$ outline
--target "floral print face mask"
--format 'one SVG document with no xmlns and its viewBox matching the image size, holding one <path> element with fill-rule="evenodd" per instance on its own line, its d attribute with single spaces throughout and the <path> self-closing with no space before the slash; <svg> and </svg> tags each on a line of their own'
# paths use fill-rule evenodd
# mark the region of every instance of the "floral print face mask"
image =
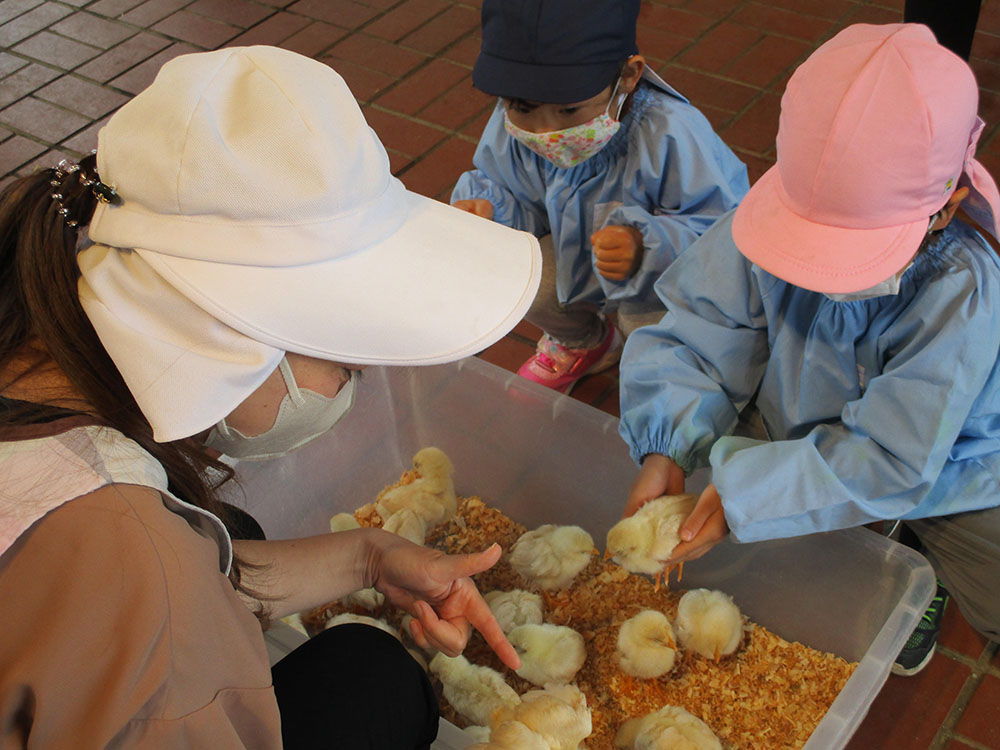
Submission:
<svg viewBox="0 0 1000 750">
<path fill-rule="evenodd" d="M 608 106 L 604 113 L 582 124 L 561 130 L 544 133 L 535 133 L 520 128 L 513 124 L 505 111 L 504 118 L 506 133 L 559 168 L 567 168 L 575 166 L 585 161 L 601 150 L 617 132 L 620 126 L 619 118 L 627 93 L 617 94 L 620 80 L 615 83 Z M 610 115 L 612 103 L 616 103 L 615 116 Z"/>
</svg>

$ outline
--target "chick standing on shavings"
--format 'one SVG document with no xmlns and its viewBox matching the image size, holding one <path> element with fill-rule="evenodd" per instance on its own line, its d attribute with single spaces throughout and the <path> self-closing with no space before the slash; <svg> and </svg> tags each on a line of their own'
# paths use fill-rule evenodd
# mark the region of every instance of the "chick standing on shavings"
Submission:
<svg viewBox="0 0 1000 750">
<path fill-rule="evenodd" d="M 524 534 L 511 547 L 509 562 L 517 573 L 546 590 L 555 591 L 567 587 L 581 570 L 585 568 L 593 555 L 597 553 L 591 535 L 579 526 L 559 526 L 546 524 Z"/>
<path fill-rule="evenodd" d="M 351 593 L 341 599 L 347 606 L 358 606 L 371 611 L 381 606 L 384 602 L 384 595 L 373 588 L 367 588 Z M 360 525 L 352 513 L 339 513 L 330 518 L 330 531 L 336 533 L 360 528 Z"/>
<path fill-rule="evenodd" d="M 498 672 L 487 667 L 472 664 L 463 656 L 449 657 L 443 653 L 438 653 L 430 662 L 430 670 L 442 683 L 444 697 L 455 710 L 471 723 L 479 725 L 488 725 L 494 711 L 505 706 L 510 707 L 517 705 L 520 699 L 514 689 L 509 686 Z"/>
<path fill-rule="evenodd" d="M 621 750 L 723 750 L 721 743 L 709 726 L 699 718 L 680 707 L 668 705 L 643 717 L 626 721 L 620 728 L 615 738 L 615 747 Z"/>
<path fill-rule="evenodd" d="M 517 721 L 506 721 L 496 726 L 490 733 L 489 739 L 484 743 L 475 744 L 468 747 L 467 750 L 551 750 L 550 746 L 543 736 Z"/>
<path fill-rule="evenodd" d="M 605 557 L 610 557 L 629 572 L 656 576 L 657 588 L 665 565 L 673 550 L 680 542 L 679 529 L 693 509 L 698 499 L 696 494 L 659 497 L 644 504 L 631 516 L 623 519 L 610 529 L 607 535 Z"/>
<path fill-rule="evenodd" d="M 413 466 L 417 477 L 413 482 L 387 490 L 376 500 L 376 510 L 385 523 L 395 513 L 403 509 L 409 509 L 423 520 L 426 529 L 430 529 L 452 518 L 457 511 L 457 501 L 452 477 L 453 471 L 452 463 L 445 453 L 436 447 L 425 447 L 413 456 Z"/>
<path fill-rule="evenodd" d="M 519 722 L 543 737 L 551 750 L 576 750 L 580 744 L 592 731 L 592 717 L 585 694 L 574 685 L 550 685 L 541 690 L 532 690 L 521 696 L 521 703 L 513 708 L 500 709 L 493 715 L 493 726 L 510 721 Z"/>
<path fill-rule="evenodd" d="M 525 624 L 540 624 L 543 620 L 543 603 L 540 596 L 531 592 L 520 589 L 515 589 L 508 591 L 495 590 L 486 593 L 482 596 L 493 613 L 505 634 L 507 634 L 517 626 Z"/>
<path fill-rule="evenodd" d="M 522 666 L 515 672 L 522 678 L 536 685 L 543 686 L 550 683 L 563 684 L 570 682 L 582 666 L 586 659 L 585 643 L 582 635 L 568 627 L 546 623 L 522 625 L 512 629 L 507 638 L 517 651 L 522 661 Z"/>
<path fill-rule="evenodd" d="M 676 659 L 677 647 L 673 629 L 667 617 L 661 612 L 654 610 L 643 610 L 622 624 L 619 630 L 617 642 L 617 656 L 622 670 L 631 675 L 645 679 L 652 679 L 667 673 L 673 668 Z"/>
<path fill-rule="evenodd" d="M 742 615 L 730 596 L 720 591 L 712 591 L 705 589 L 695 589 L 687 592 L 681 597 L 675 622 L 680 643 L 685 648 L 717 662 L 720 657 L 734 653 L 740 645 L 744 632 Z"/>
</svg>

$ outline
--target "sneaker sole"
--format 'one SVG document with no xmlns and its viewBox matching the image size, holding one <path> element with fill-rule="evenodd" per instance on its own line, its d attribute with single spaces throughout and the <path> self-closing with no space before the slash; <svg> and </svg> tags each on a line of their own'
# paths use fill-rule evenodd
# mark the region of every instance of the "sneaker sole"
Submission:
<svg viewBox="0 0 1000 750">
<path fill-rule="evenodd" d="M 924 669 L 930 661 L 936 650 L 936 642 L 921 662 L 913 667 L 907 668 L 899 664 L 894 662 L 890 670 L 892 674 L 903 676 L 912 676 Z"/>
</svg>

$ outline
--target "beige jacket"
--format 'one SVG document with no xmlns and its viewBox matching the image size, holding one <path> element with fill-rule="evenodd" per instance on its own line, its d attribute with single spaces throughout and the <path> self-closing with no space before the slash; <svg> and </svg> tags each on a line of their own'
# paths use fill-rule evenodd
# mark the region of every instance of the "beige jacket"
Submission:
<svg viewBox="0 0 1000 750">
<path fill-rule="evenodd" d="M 13 527 L 8 510 L 18 499 L 44 496 L 43 510 L 0 557 L 0 748 L 280 748 L 280 724 L 262 632 L 256 619 L 237 596 L 224 572 L 229 567 L 230 541 L 219 523 L 168 495 L 162 469 L 152 457 L 112 429 L 84 427 L 70 418 L 2 435 L 0 445 L 0 526 Z M 128 455 L 128 475 L 140 483 L 118 483 L 113 466 Z"/>
</svg>

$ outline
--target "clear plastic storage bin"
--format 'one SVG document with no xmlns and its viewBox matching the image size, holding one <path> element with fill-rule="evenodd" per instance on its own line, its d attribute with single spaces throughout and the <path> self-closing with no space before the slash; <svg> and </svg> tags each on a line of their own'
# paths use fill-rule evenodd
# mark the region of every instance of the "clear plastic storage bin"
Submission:
<svg viewBox="0 0 1000 750">
<path fill-rule="evenodd" d="M 477 359 L 468 359 L 452 365 L 414 368 L 367 369 L 357 390 L 355 407 L 332 432 L 280 461 L 239 465 L 248 507 L 272 539 L 324 532 L 332 515 L 373 501 L 379 491 L 411 466 L 412 455 L 423 446 L 437 445 L 453 459 L 457 493 L 478 496 L 530 529 L 543 523 L 576 524 L 588 529 L 602 549 L 606 532 L 618 519 L 636 471 L 613 417 Z M 854 529 L 756 544 L 720 544 L 702 559 L 685 566 L 683 586 L 717 588 L 729 593 L 747 616 L 783 637 L 861 663 L 805 746 L 809 750 L 841 748 L 846 744 L 888 676 L 891 664 L 936 590 L 934 573 L 921 555 L 869 530 Z M 437 747 L 460 750 L 468 744 L 462 731 L 444 722 Z"/>
</svg>

